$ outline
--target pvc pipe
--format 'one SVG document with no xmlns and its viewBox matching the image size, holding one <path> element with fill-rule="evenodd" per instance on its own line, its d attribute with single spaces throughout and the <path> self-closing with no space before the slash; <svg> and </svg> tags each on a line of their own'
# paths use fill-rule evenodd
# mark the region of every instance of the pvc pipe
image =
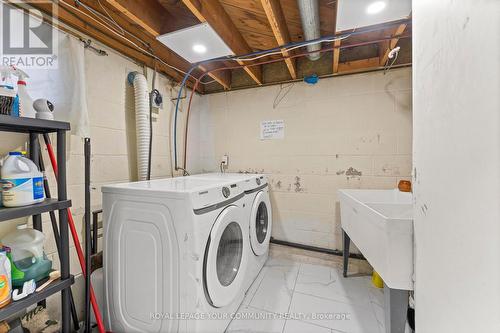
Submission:
<svg viewBox="0 0 500 333">
<path fill-rule="evenodd" d="M 150 99 L 146 77 L 144 75 L 137 72 L 131 72 L 128 76 L 128 80 L 134 87 L 135 104 L 136 126 L 137 152 L 137 162 L 138 180 L 147 180 L 148 176 L 149 160 L 150 128 L 149 113 L 149 107 Z"/>
</svg>

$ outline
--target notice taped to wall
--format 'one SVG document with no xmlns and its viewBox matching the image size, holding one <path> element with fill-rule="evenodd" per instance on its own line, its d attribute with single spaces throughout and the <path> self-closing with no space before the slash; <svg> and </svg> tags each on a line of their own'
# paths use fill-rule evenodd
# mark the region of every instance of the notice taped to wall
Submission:
<svg viewBox="0 0 500 333">
<path fill-rule="evenodd" d="M 260 130 L 260 139 L 263 140 L 267 140 L 284 139 L 284 120 L 268 120 L 264 121 L 261 121 Z"/>
</svg>

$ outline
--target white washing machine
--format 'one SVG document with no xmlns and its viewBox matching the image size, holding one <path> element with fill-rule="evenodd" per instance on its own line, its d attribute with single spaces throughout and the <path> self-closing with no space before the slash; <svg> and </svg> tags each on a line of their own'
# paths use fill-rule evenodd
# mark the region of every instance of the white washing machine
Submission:
<svg viewBox="0 0 500 333">
<path fill-rule="evenodd" d="M 114 332 L 224 332 L 231 319 L 231 314 L 236 312 L 244 296 L 245 277 L 250 249 L 248 242 L 248 230 L 243 207 L 244 189 L 236 182 L 184 177 L 170 179 L 103 186 L 105 313 L 107 329 Z"/>
<path fill-rule="evenodd" d="M 269 246 L 272 229 L 272 211 L 269 193 L 268 179 L 265 175 L 257 174 L 221 173 L 208 173 L 191 176 L 202 179 L 215 179 L 225 181 L 234 181 L 244 187 L 245 197 L 245 213 L 248 223 L 249 239 L 250 249 L 248 259 L 248 269 L 246 275 L 244 286 L 245 292 L 250 287 L 264 265 L 269 255 Z"/>
</svg>

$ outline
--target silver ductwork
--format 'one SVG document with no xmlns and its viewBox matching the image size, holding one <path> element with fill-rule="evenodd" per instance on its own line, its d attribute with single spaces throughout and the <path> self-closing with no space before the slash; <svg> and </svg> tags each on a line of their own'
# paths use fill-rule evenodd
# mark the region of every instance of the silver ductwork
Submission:
<svg viewBox="0 0 500 333">
<path fill-rule="evenodd" d="M 307 41 L 316 39 L 320 38 L 320 28 L 319 5 L 318 0 L 296 0 L 299 8 L 304 35 L 304 39 Z M 311 45 L 307 46 L 308 53 L 309 52 L 317 51 L 321 49 L 321 43 Z M 318 51 L 317 53 L 312 53 L 308 56 L 310 60 L 314 61 L 319 59 L 321 55 Z"/>
</svg>

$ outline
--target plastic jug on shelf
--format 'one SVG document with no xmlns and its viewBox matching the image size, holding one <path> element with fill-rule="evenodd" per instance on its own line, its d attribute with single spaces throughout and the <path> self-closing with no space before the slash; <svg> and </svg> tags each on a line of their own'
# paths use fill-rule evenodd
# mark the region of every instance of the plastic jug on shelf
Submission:
<svg viewBox="0 0 500 333">
<path fill-rule="evenodd" d="M 43 175 L 31 160 L 22 156 L 22 152 L 10 152 L 8 157 L 4 162 L 1 171 L 2 184 L 3 188 L 2 199 L 4 207 L 18 207 L 38 203 L 44 201 Z"/>
<path fill-rule="evenodd" d="M 21 224 L 17 226 L 16 230 L 6 235 L 2 240 L 2 244 L 10 248 L 12 252 L 8 256 L 11 262 L 12 280 L 13 287 L 21 287 L 27 281 L 33 279 L 37 282 L 48 277 L 52 267 L 52 262 L 48 259 L 43 250 L 43 246 L 45 238 L 44 234 L 37 230 L 27 227 L 27 224 Z"/>
</svg>

